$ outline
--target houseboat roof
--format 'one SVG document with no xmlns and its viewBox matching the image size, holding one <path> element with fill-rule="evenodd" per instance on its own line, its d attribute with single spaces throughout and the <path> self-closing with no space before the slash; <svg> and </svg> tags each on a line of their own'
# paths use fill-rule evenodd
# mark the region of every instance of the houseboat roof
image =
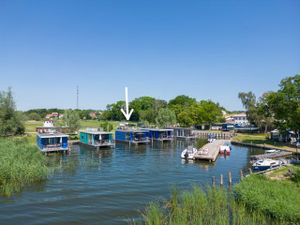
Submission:
<svg viewBox="0 0 300 225">
<path fill-rule="evenodd" d="M 128 129 L 124 130 L 122 129 L 118 129 L 115 131 L 124 132 L 128 132 L 139 133 L 143 133 L 148 132 L 148 130 L 140 129 Z"/>
<path fill-rule="evenodd" d="M 104 134 L 112 134 L 112 132 L 108 132 L 93 130 L 79 130 L 79 132 L 91 134 L 97 135 Z"/>
<path fill-rule="evenodd" d="M 55 133 L 38 133 L 37 135 L 41 138 L 47 138 L 62 137 L 68 137 L 68 135 L 58 132 L 53 132 Z"/>
<path fill-rule="evenodd" d="M 168 131 L 173 131 L 174 129 L 167 128 L 163 129 L 155 128 L 146 128 L 146 130 L 153 131 L 159 131 L 163 132 Z"/>
<path fill-rule="evenodd" d="M 194 130 L 192 128 L 182 127 L 177 127 L 172 129 L 176 130 Z"/>
</svg>

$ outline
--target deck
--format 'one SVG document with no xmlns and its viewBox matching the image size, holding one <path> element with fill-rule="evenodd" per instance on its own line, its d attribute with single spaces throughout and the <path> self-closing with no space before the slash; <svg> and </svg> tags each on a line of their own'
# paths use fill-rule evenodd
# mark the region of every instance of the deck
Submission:
<svg viewBox="0 0 300 225">
<path fill-rule="evenodd" d="M 290 156 L 294 153 L 291 152 L 283 151 L 275 153 L 268 153 L 259 155 L 255 155 L 251 156 L 251 160 L 257 160 L 269 158 L 270 159 L 283 158 L 289 156 Z"/>
<path fill-rule="evenodd" d="M 227 142 L 229 141 L 223 140 L 216 140 L 215 142 L 209 143 L 205 145 L 195 154 L 194 159 L 197 160 L 207 160 L 211 162 L 217 161 L 216 160 L 219 154 L 219 149 L 220 145 L 224 145 L 226 141 Z M 204 149 L 206 149 L 208 150 L 207 154 L 203 154 L 202 150 Z"/>
</svg>

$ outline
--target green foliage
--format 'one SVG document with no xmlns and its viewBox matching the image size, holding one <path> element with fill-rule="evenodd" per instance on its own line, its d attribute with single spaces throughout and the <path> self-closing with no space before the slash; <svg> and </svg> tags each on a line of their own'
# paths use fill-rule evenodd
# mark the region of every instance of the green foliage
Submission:
<svg viewBox="0 0 300 225">
<path fill-rule="evenodd" d="M 107 121 L 102 122 L 100 123 L 100 127 L 104 129 L 103 130 L 107 132 L 111 132 L 114 128 L 113 124 Z"/>
<path fill-rule="evenodd" d="M 295 171 L 294 172 L 292 176 L 291 179 L 293 182 L 300 183 L 300 169 L 298 169 Z"/>
<path fill-rule="evenodd" d="M 124 120 L 124 116 L 120 110 L 125 107 L 125 102 L 123 101 L 118 101 L 118 102 L 111 104 L 107 105 L 106 109 L 107 110 L 102 113 L 101 118 L 103 120 L 107 120 L 120 121 Z"/>
<path fill-rule="evenodd" d="M 168 127 L 172 126 L 176 124 L 176 117 L 175 113 L 171 110 L 167 108 L 163 108 L 161 109 L 160 109 L 156 118 L 156 122 L 157 126 L 162 127 Z"/>
<path fill-rule="evenodd" d="M 258 211 L 275 219 L 279 221 L 295 222 L 296 223 L 300 221 L 300 187 L 291 182 L 287 181 L 280 181 L 270 180 L 265 177 L 261 175 L 253 175 L 246 178 L 240 183 L 235 186 L 234 190 L 236 194 L 238 201 L 246 206 L 249 210 L 254 211 Z"/>
<path fill-rule="evenodd" d="M 27 140 L 23 139 L 0 139 L 0 194 L 2 195 L 9 196 L 15 192 L 20 191 L 24 186 L 34 182 L 44 181 L 47 177 L 48 170 L 46 166 L 45 156 L 42 155 L 35 145 L 29 144 Z"/>
<path fill-rule="evenodd" d="M 77 112 L 73 110 L 66 110 L 64 113 L 63 122 L 64 120 L 65 125 L 69 127 L 70 132 L 74 132 L 78 130 L 80 127 L 80 118 Z"/>
<path fill-rule="evenodd" d="M 21 119 L 21 115 L 16 111 L 16 108 L 11 89 L 9 88 L 7 92 L 3 91 L 4 92 L 0 92 L 0 136 L 6 136 L 19 135 L 24 133 L 25 129 L 23 122 Z"/>
<path fill-rule="evenodd" d="M 233 195 L 222 188 L 207 188 L 205 191 L 195 185 L 192 191 L 187 191 L 180 195 L 176 190 L 172 192 L 172 194 L 169 200 L 162 204 L 152 203 L 148 206 L 143 214 L 144 224 L 151 225 L 164 225 L 168 224 L 173 225 L 209 225 L 213 224 L 222 225 L 255 225 L 290 224 L 289 221 L 284 221 L 283 219 L 275 220 L 259 211 L 254 211 L 248 210 L 244 204 L 236 202 Z"/>
<path fill-rule="evenodd" d="M 185 95 L 180 95 L 176 97 L 175 98 L 170 100 L 168 104 L 168 107 L 175 112 L 176 116 L 177 118 L 179 114 L 187 108 L 188 108 L 194 104 L 196 103 L 196 99 L 190 97 Z"/>
<path fill-rule="evenodd" d="M 208 143 L 208 140 L 206 139 L 201 138 L 197 138 L 196 141 L 195 145 L 197 149 L 199 149 L 203 147 L 204 145 Z"/>
<path fill-rule="evenodd" d="M 27 116 L 29 120 L 41 121 L 40 120 L 42 119 L 40 115 L 39 114 L 35 112 L 32 112 L 27 115 Z"/>
<path fill-rule="evenodd" d="M 288 129 L 295 131 L 300 136 L 300 75 L 294 75 L 296 76 L 286 78 L 281 81 L 280 85 L 280 89 L 276 92 L 270 92 L 267 97 L 267 101 L 271 111 L 273 113 L 276 120 L 276 124 L 280 130 L 285 131 Z"/>
<path fill-rule="evenodd" d="M 220 105 L 209 100 L 203 100 L 199 102 L 195 102 L 188 106 L 184 108 L 183 109 L 177 116 L 178 121 L 180 125 L 185 127 L 189 127 L 193 125 L 197 125 L 205 123 L 211 125 L 212 123 L 219 122 L 224 122 L 224 116 L 223 118 L 222 108 L 219 106 Z"/>
</svg>

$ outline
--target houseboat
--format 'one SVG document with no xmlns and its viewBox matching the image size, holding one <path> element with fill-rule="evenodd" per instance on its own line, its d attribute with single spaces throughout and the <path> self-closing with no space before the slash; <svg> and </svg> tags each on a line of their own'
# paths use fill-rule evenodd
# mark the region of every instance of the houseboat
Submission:
<svg viewBox="0 0 300 225">
<path fill-rule="evenodd" d="M 193 134 L 193 130 L 190 128 L 184 128 L 176 127 L 178 128 L 174 128 L 174 137 L 178 139 L 182 139 L 189 140 L 197 138 L 195 137 L 197 136 Z"/>
<path fill-rule="evenodd" d="M 116 141 L 121 142 L 125 142 L 131 144 L 145 144 L 149 143 L 149 133 L 147 130 L 133 129 L 117 129 L 115 133 L 115 137 Z"/>
<path fill-rule="evenodd" d="M 85 130 L 80 130 L 80 144 L 89 145 L 87 146 L 93 147 L 97 149 L 107 147 L 114 147 L 115 145 L 112 132 L 106 132 L 98 130 L 98 129 L 89 128 Z"/>
<path fill-rule="evenodd" d="M 61 129 L 60 127 L 54 127 L 49 124 L 48 125 L 45 121 L 44 127 L 40 127 L 36 128 L 37 134 L 36 138 L 36 142 L 38 147 L 41 151 L 46 153 L 53 152 L 64 152 L 69 150 L 68 139 L 68 135 L 67 135 L 58 131 L 62 130 Z"/>
<path fill-rule="evenodd" d="M 173 141 L 174 137 L 174 130 L 172 129 L 154 129 L 150 128 L 148 129 L 149 133 L 149 136 L 150 140 L 155 141 L 162 141 L 160 142 L 167 141 Z"/>
</svg>

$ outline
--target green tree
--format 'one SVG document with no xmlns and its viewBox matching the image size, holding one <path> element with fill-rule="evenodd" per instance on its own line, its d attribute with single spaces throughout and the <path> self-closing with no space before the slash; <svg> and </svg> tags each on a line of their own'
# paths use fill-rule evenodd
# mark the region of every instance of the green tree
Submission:
<svg viewBox="0 0 300 225">
<path fill-rule="evenodd" d="M 280 87 L 278 91 L 269 93 L 267 97 L 268 106 L 269 106 L 271 113 L 273 113 L 276 121 L 275 121 L 277 125 L 283 132 L 289 129 L 295 132 L 299 139 L 300 131 L 300 75 L 296 75 L 291 77 L 288 77 L 282 80 L 279 86 Z"/>
<path fill-rule="evenodd" d="M 39 120 L 41 120 L 41 116 L 37 113 L 36 112 L 32 112 L 27 115 L 27 116 L 29 120 L 41 121 Z"/>
<path fill-rule="evenodd" d="M 70 132 L 74 132 L 78 130 L 80 127 L 80 118 L 78 112 L 77 112 L 74 110 L 65 110 L 64 114 L 63 121 L 68 128 L 69 128 Z"/>
<path fill-rule="evenodd" d="M 163 108 L 161 109 L 160 109 L 156 118 L 156 122 L 157 126 L 162 127 L 168 127 L 172 126 L 176 124 L 176 117 L 175 112 L 167 108 Z"/>
<path fill-rule="evenodd" d="M 23 122 L 21 119 L 20 115 L 16 110 L 16 108 L 11 88 L 8 88 L 8 91 L 4 91 L 0 92 L 0 136 L 4 136 L 19 135 L 24 133 L 25 129 Z"/>
<path fill-rule="evenodd" d="M 176 97 L 175 98 L 170 100 L 168 104 L 168 107 L 175 112 L 176 116 L 176 117 L 185 109 L 191 106 L 196 103 L 196 99 L 190 97 L 185 95 L 180 95 Z"/>
</svg>

